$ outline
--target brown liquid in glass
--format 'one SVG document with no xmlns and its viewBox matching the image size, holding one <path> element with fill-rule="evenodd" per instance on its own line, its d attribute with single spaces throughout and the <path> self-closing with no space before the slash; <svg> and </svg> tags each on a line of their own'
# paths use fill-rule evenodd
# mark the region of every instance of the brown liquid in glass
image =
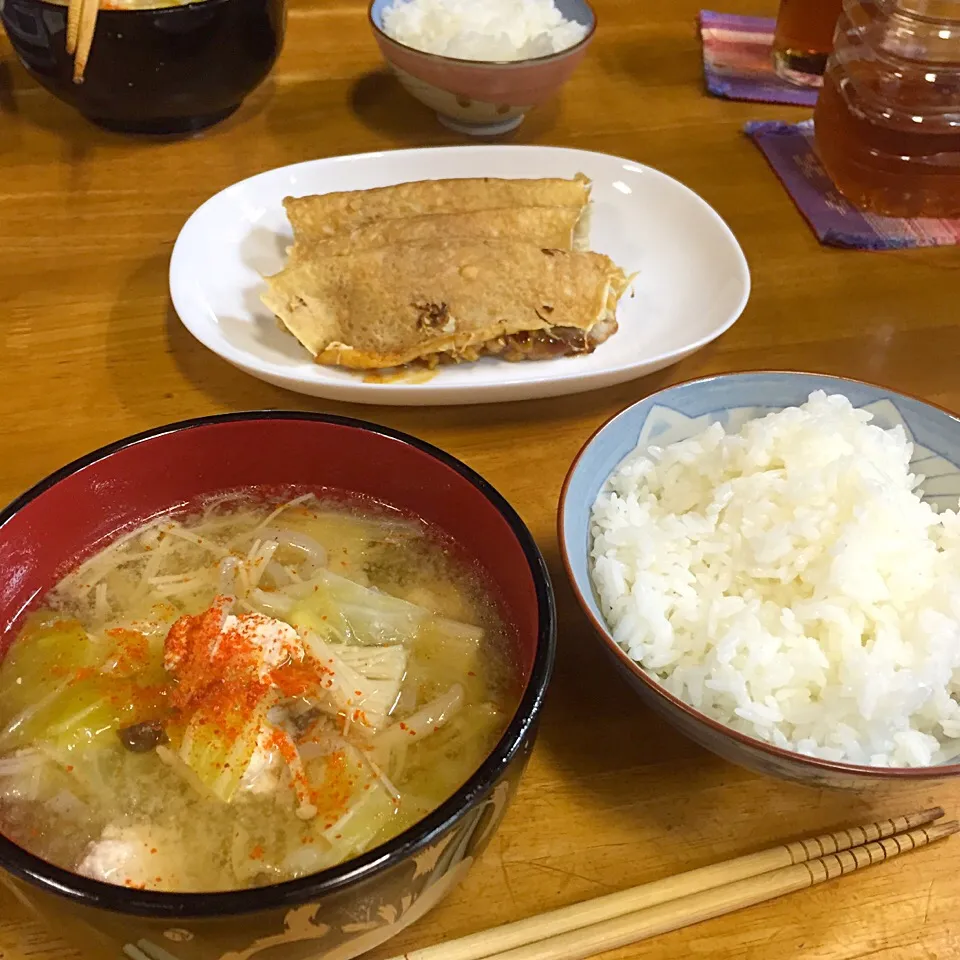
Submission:
<svg viewBox="0 0 960 960">
<path fill-rule="evenodd" d="M 862 1 L 849 4 L 838 29 L 836 50 L 830 60 L 815 112 L 816 146 L 825 169 L 843 195 L 861 209 L 896 217 L 960 217 L 960 21 L 919 15 L 902 0 L 891 3 Z"/>
<path fill-rule="evenodd" d="M 842 8 L 842 0 L 781 0 L 776 24 L 773 49 L 775 63 L 780 74 L 793 82 L 813 84 L 822 73 L 833 44 L 834 30 Z"/>
<path fill-rule="evenodd" d="M 810 54 L 828 54 L 832 48 L 835 26 L 842 7 L 842 0 L 782 0 L 777 20 L 775 34 L 775 49 Z"/>
</svg>

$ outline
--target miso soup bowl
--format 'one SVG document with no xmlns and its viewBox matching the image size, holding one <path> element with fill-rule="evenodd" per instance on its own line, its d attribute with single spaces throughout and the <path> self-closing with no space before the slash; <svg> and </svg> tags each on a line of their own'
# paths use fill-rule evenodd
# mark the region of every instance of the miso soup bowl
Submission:
<svg viewBox="0 0 960 960">
<path fill-rule="evenodd" d="M 0 512 L 0 657 L 23 614 L 69 567 L 104 544 L 119 528 L 135 524 L 186 501 L 234 488 L 300 484 L 338 494 L 368 497 L 418 516 L 448 535 L 462 554 L 486 571 L 514 637 L 524 687 L 518 708 L 499 742 L 473 776 L 444 804 L 400 836 L 346 863 L 300 879 L 250 890 L 192 894 L 139 891 L 91 880 L 53 866 L 0 836 L 0 880 L 93 960 L 347 960 L 380 944 L 425 914 L 457 884 L 489 841 L 505 813 L 533 745 L 539 713 L 553 664 L 556 626 L 552 591 L 545 564 L 527 529 L 513 509 L 483 478 L 444 452 L 414 438 L 361 421 L 309 413 L 257 412 L 202 418 L 157 428 L 99 449 L 49 476 Z"/>
<path fill-rule="evenodd" d="M 944 780 L 960 775 L 960 763 L 929 767 L 885 768 L 830 761 L 787 750 L 730 728 L 673 695 L 618 645 L 603 615 L 591 576 L 590 514 L 598 493 L 624 458 L 639 446 L 664 445 L 690 437 L 719 421 L 729 430 L 738 430 L 744 421 L 804 402 L 815 389 L 846 396 L 854 406 L 869 409 L 875 424 L 887 428 L 900 424 L 914 444 L 912 465 L 915 473 L 926 476 L 920 495 L 939 509 L 955 508 L 960 494 L 960 420 L 950 412 L 886 388 L 839 377 L 789 372 L 753 372 L 715 376 L 674 385 L 644 398 L 610 419 L 588 440 L 573 463 L 564 484 L 559 507 L 558 532 L 566 569 L 579 601 L 607 657 L 647 707 L 655 711 L 693 741 L 725 759 L 757 772 L 817 787 L 865 789 L 897 783 Z"/>
<path fill-rule="evenodd" d="M 15 53 L 32 77 L 43 87 L 97 125 L 113 131 L 140 134 L 184 135 L 204 129 L 230 116 L 270 72 L 284 42 L 287 0 L 141 0 L 117 2 L 102 0 L 83 83 L 73 82 L 73 56 L 66 51 L 67 6 L 64 0 L 2 0 L 0 18 Z"/>
<path fill-rule="evenodd" d="M 471 136 L 495 136 L 507 133 L 519 126 L 528 111 L 554 97 L 585 56 L 596 27 L 596 15 L 587 0 L 556 0 L 556 5 L 565 18 L 585 26 L 588 32 L 576 45 L 549 55 L 517 61 L 478 61 L 454 58 L 423 51 L 399 42 L 383 31 L 383 12 L 397 0 L 372 0 L 369 9 L 369 20 L 380 51 L 403 87 L 415 98 L 435 111 L 440 122 L 452 130 Z"/>
</svg>

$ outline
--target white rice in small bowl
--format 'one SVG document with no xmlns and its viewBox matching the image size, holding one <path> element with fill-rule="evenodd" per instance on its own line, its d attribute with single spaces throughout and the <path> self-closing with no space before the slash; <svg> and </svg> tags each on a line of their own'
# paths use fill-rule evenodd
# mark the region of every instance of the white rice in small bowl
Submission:
<svg viewBox="0 0 960 960">
<path fill-rule="evenodd" d="M 519 61 L 547 56 L 573 47 L 587 36 L 590 28 L 574 20 L 565 18 L 553 0 L 393 0 L 382 12 L 383 30 L 394 40 L 418 50 L 458 59 L 495 62 Z"/>
<path fill-rule="evenodd" d="M 845 397 L 817 391 L 804 404 L 727 428 L 716 422 L 695 436 L 661 447 L 642 445 L 617 467 L 597 497 L 590 519 L 590 568 L 601 611 L 620 647 L 666 690 L 714 720 L 780 748 L 829 761 L 877 767 L 925 767 L 952 761 L 960 755 L 960 523 L 956 509 L 936 509 L 917 494 L 923 478 L 910 473 L 912 446 L 900 425 L 884 430 Z"/>
</svg>

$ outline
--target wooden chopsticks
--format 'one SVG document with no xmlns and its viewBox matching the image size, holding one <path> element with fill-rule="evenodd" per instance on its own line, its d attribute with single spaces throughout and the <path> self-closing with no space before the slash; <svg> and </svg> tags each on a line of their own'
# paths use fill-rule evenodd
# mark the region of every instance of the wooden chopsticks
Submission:
<svg viewBox="0 0 960 960">
<path fill-rule="evenodd" d="M 958 821 L 935 824 L 945 813 L 940 807 L 787 844 L 611 894 L 424 949 L 410 952 L 392 960 L 578 960 L 812 886 L 910 851 L 960 831 Z"/>
<path fill-rule="evenodd" d="M 83 82 L 85 69 L 92 45 L 94 35 L 100 0 L 68 0 L 67 21 L 66 52 L 74 57 L 73 83 L 79 84 Z"/>
</svg>

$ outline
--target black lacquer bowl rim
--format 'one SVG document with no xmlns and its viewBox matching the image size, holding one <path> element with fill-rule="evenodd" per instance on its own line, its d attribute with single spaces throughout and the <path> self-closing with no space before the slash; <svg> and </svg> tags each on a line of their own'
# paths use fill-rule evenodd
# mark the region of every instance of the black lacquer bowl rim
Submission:
<svg viewBox="0 0 960 960">
<path fill-rule="evenodd" d="M 175 3 L 166 3 L 162 6 L 152 7 L 117 7 L 101 8 L 98 13 L 98 17 L 105 17 L 109 18 L 115 15 L 129 15 L 133 14 L 148 15 L 152 17 L 161 17 L 194 12 L 199 8 L 224 4 L 231 0 L 187 0 L 187 2 Z M 59 3 L 52 0 L 15 0 L 18 6 L 36 6 L 61 10 L 65 17 L 67 10 L 67 5 L 64 1 Z M 0 2 L 0 10 L 4 6 Z"/>
</svg>

